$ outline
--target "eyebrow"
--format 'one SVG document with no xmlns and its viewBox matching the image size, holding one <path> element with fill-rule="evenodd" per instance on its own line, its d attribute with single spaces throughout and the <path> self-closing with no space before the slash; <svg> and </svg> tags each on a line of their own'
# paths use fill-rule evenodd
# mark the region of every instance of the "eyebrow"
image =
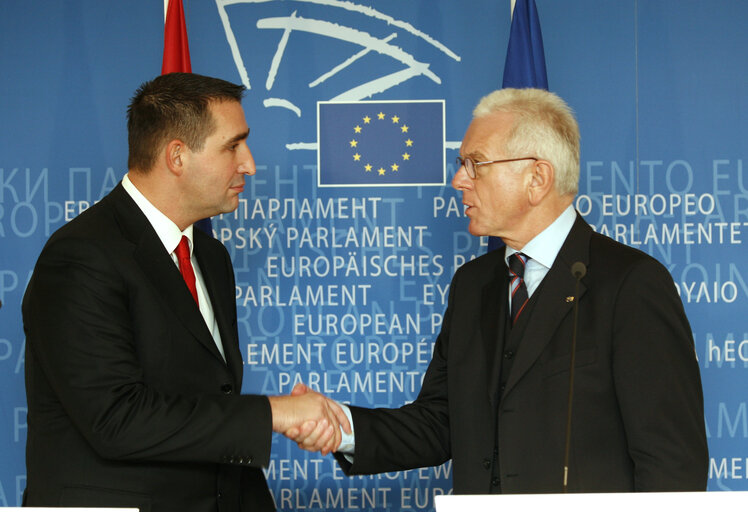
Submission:
<svg viewBox="0 0 748 512">
<path fill-rule="evenodd" d="M 236 135 L 227 141 L 225 144 L 226 147 L 229 147 L 238 142 L 247 139 L 250 132 L 249 128 L 248 130 L 246 130 L 246 131 Z"/>
<path fill-rule="evenodd" d="M 469 158 L 475 162 L 481 161 L 485 161 L 487 159 L 485 155 L 482 151 L 478 150 L 474 150 L 466 155 L 464 158 Z"/>
</svg>

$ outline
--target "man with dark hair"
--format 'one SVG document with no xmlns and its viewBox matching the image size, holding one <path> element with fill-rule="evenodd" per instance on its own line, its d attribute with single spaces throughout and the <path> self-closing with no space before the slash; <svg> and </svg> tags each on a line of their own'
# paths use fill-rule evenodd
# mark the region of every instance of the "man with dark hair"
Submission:
<svg viewBox="0 0 748 512">
<path fill-rule="evenodd" d="M 457 271 L 450 286 L 447 311 L 417 400 L 398 409 L 350 408 L 356 440 L 343 440 L 346 454 L 335 455 L 347 473 L 362 474 L 395 471 L 440 464 L 452 458 L 455 494 L 570 492 L 693 491 L 706 489 L 708 464 L 701 383 L 690 326 L 671 277 L 663 265 L 650 256 L 594 232 L 572 206 L 579 178 L 579 129 L 570 109 L 557 95 L 538 89 L 501 89 L 480 100 L 463 140 L 452 186 L 461 193 L 471 235 L 500 237 L 507 245 L 467 263 Z M 567 405 L 572 361 L 575 368 L 571 416 Z M 303 448 L 307 445 L 304 428 L 288 432 Z M 310 392 L 300 384 L 293 394 Z"/>
<path fill-rule="evenodd" d="M 197 220 L 236 209 L 246 176 L 255 174 L 255 164 L 246 142 L 249 132 L 240 101 L 243 88 L 218 79 L 175 72 L 141 85 L 128 110 L 130 153 L 128 174 L 109 195 L 52 235 L 41 254 L 24 297 L 23 312 L 26 341 L 26 384 L 28 404 L 27 485 L 23 504 L 33 506 L 137 507 L 142 511 L 265 511 L 276 510 L 261 469 L 269 461 L 271 434 L 304 424 L 323 453 L 338 447 L 341 427 L 351 428 L 337 404 L 319 396 L 279 397 L 241 395 L 242 357 L 239 350 L 232 264 L 224 245 L 191 226 Z"/>
<path fill-rule="evenodd" d="M 147 171 L 154 165 L 161 145 L 169 140 L 179 139 L 195 151 L 201 151 L 207 135 L 215 129 L 215 122 L 209 109 L 211 102 L 241 102 L 244 91 L 243 86 L 221 80 L 189 73 L 173 73 L 142 84 L 137 90 L 128 108 L 128 131 L 129 151 L 128 166 L 129 170 Z"/>
</svg>

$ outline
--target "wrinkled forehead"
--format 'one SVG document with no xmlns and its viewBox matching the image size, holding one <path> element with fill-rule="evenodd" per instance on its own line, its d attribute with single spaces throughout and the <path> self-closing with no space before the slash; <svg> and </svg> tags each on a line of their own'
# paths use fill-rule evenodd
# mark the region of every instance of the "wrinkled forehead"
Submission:
<svg viewBox="0 0 748 512">
<path fill-rule="evenodd" d="M 506 112 L 496 112 L 490 114 L 474 118 L 468 127 L 462 142 L 460 152 L 463 157 L 488 156 L 496 159 L 504 149 L 507 139 L 514 125 L 514 118 L 513 114 Z"/>
</svg>

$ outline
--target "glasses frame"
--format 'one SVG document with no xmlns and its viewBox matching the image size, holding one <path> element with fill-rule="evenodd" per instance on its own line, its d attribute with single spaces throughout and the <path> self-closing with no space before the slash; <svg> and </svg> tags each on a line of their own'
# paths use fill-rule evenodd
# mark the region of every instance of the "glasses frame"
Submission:
<svg viewBox="0 0 748 512">
<path fill-rule="evenodd" d="M 528 160 L 538 161 L 539 159 L 535 157 L 525 157 L 506 159 L 476 162 L 469 157 L 464 159 L 459 156 L 456 159 L 456 163 L 461 167 L 465 167 L 466 172 L 469 177 L 474 180 L 477 178 L 476 168 L 483 165 L 499 163 L 505 163 L 517 161 Z"/>
</svg>

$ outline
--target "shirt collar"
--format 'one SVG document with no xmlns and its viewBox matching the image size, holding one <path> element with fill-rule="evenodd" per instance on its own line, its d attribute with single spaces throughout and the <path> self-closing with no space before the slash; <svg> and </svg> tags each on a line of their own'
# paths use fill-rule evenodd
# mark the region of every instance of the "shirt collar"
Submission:
<svg viewBox="0 0 748 512">
<path fill-rule="evenodd" d="M 188 226 L 184 231 L 180 231 L 177 225 L 153 205 L 135 186 L 131 181 L 127 173 L 122 180 L 122 185 L 125 190 L 132 198 L 151 224 L 166 250 L 171 255 L 181 241 L 182 236 L 186 236 L 189 240 L 190 254 L 192 256 L 193 246 L 193 225 Z"/>
<path fill-rule="evenodd" d="M 549 269 L 551 268 L 576 219 L 576 213 L 572 205 L 569 205 L 555 221 L 524 246 L 521 252 L 526 255 L 534 261 Z M 506 245 L 505 258 L 508 267 L 508 257 L 517 252 L 520 252 Z"/>
</svg>

